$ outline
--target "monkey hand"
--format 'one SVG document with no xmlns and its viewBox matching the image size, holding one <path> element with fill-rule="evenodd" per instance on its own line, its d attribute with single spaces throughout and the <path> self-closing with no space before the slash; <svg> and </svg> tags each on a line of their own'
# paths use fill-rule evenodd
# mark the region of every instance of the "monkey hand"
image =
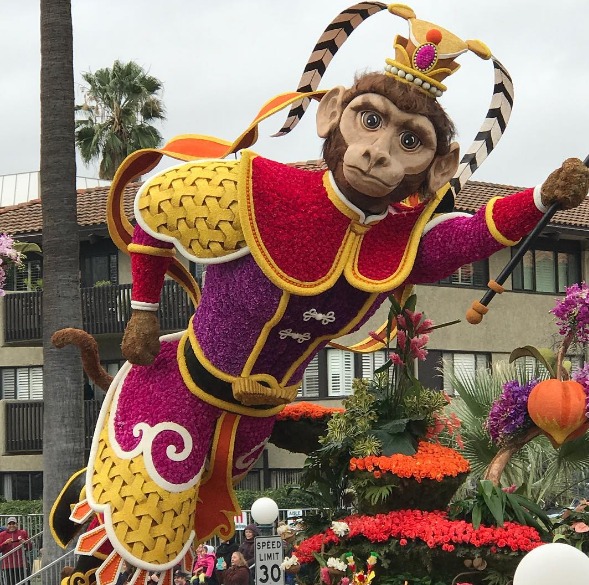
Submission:
<svg viewBox="0 0 589 585">
<path fill-rule="evenodd" d="M 133 309 L 131 317 L 126 327 L 121 346 L 123 355 L 129 362 L 139 365 L 148 365 L 152 363 L 160 350 L 160 343 L 159 339 L 160 331 L 159 324 L 156 312 Z"/>
<path fill-rule="evenodd" d="M 541 186 L 541 198 L 542 202 L 545 206 L 549 206 L 553 203 L 558 203 L 562 209 L 571 209 L 581 204 L 586 197 L 589 190 L 589 168 L 585 166 L 581 160 L 574 158 L 569 158 L 562 164 L 560 168 L 552 172 Z"/>
</svg>

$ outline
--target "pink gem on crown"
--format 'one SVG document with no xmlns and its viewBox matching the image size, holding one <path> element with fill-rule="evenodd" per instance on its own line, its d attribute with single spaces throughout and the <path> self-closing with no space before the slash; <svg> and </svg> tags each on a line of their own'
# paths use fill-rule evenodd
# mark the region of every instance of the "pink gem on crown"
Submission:
<svg viewBox="0 0 589 585">
<path fill-rule="evenodd" d="M 415 68 L 421 71 L 426 72 L 433 68 L 437 61 L 437 47 L 432 43 L 428 43 L 420 46 L 415 52 L 413 58 Z"/>
</svg>

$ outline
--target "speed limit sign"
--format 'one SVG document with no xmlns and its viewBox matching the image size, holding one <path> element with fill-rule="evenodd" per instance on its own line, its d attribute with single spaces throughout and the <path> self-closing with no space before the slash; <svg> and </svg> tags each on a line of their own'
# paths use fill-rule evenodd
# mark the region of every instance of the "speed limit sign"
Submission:
<svg viewBox="0 0 589 585">
<path fill-rule="evenodd" d="M 283 542 L 281 537 L 277 536 L 255 537 L 255 567 L 256 585 L 283 585 L 284 581 L 283 571 L 280 566 L 283 560 Z"/>
</svg>

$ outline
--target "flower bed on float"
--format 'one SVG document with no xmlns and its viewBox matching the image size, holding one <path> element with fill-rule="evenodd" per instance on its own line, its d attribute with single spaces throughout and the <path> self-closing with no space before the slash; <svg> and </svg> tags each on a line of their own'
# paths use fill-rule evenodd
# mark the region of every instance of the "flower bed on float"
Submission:
<svg viewBox="0 0 589 585">
<path fill-rule="evenodd" d="M 502 527 L 484 526 L 474 529 L 471 523 L 459 520 L 450 520 L 444 511 L 398 510 L 384 514 L 368 515 L 351 515 L 336 523 L 334 527 L 301 541 L 293 553 L 302 567 L 302 582 L 313 582 L 314 571 L 309 569 L 319 556 L 337 557 L 352 549 L 357 556 L 366 555 L 375 550 L 381 561 L 375 569 L 377 579 L 391 573 L 407 571 L 407 567 L 412 567 L 412 574 L 432 575 L 441 580 L 448 578 L 448 582 L 475 562 L 475 573 L 487 569 L 503 573 L 513 571 L 522 554 L 544 544 L 537 529 L 506 521 Z"/>
</svg>

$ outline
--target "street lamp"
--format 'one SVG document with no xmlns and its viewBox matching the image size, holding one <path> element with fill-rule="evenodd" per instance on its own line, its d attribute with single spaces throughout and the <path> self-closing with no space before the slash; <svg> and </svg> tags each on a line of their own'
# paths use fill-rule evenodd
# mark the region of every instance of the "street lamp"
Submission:
<svg viewBox="0 0 589 585">
<path fill-rule="evenodd" d="M 278 517 L 279 511 L 277 503 L 272 499 L 268 497 L 261 497 L 254 501 L 251 507 L 251 515 L 254 522 L 262 527 L 268 527 L 271 535 L 273 532 L 272 526 Z"/>
</svg>

